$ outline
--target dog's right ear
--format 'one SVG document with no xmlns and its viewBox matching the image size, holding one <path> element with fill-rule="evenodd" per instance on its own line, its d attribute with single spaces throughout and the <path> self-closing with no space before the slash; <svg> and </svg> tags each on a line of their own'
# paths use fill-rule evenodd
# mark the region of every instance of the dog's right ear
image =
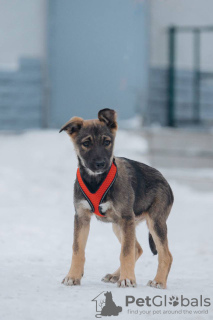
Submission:
<svg viewBox="0 0 213 320">
<path fill-rule="evenodd" d="M 83 119 L 79 117 L 74 117 L 72 118 L 66 123 L 62 127 L 59 132 L 59 133 L 63 131 L 66 131 L 68 135 L 69 134 L 72 137 L 79 132 L 79 131 L 83 125 Z"/>
</svg>

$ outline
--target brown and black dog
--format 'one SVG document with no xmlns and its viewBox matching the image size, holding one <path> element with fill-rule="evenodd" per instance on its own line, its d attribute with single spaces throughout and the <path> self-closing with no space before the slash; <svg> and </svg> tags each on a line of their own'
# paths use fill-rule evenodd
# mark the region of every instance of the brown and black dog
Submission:
<svg viewBox="0 0 213 320">
<path fill-rule="evenodd" d="M 109 190 L 100 206 L 100 210 L 104 217 L 95 215 L 98 220 L 105 222 L 112 222 L 112 227 L 114 232 L 121 244 L 120 266 L 116 271 L 105 276 L 101 281 L 116 283 L 121 287 L 136 286 L 135 270 L 135 263 L 141 255 L 143 251 L 136 238 L 135 229 L 139 222 L 146 220 L 149 231 L 149 242 L 151 250 L 154 254 L 158 254 L 158 266 L 157 273 L 153 281 L 148 282 L 149 286 L 157 288 L 166 288 L 167 277 L 172 263 L 172 256 L 168 248 L 167 229 L 166 221 L 170 212 L 174 200 L 172 191 L 168 183 L 159 171 L 145 164 L 124 158 L 118 157 L 114 157 L 113 152 L 114 142 L 117 129 L 116 112 L 110 109 L 99 110 L 98 119 L 92 120 L 84 120 L 78 117 L 73 117 L 62 127 L 60 131 L 66 131 L 73 141 L 75 150 L 78 158 L 78 164 L 83 181 L 91 193 L 95 193 L 104 181 L 109 171 L 113 161 L 114 161 L 117 167 L 117 176 L 115 182 Z M 72 261 L 70 269 L 66 277 L 62 282 L 66 285 L 79 285 L 84 272 L 85 254 L 85 248 L 89 232 L 91 216 L 93 215 L 91 208 L 82 191 L 76 179 L 74 186 L 74 204 L 76 212 L 74 220 L 74 236 Z"/>
</svg>

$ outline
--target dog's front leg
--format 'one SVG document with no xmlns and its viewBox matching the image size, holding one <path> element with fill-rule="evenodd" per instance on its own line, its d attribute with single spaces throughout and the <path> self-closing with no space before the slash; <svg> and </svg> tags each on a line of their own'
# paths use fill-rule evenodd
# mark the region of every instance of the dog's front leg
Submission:
<svg viewBox="0 0 213 320">
<path fill-rule="evenodd" d="M 85 256 L 85 249 L 90 227 L 90 217 L 88 216 L 78 216 L 78 214 L 75 215 L 74 226 L 74 231 L 73 252 L 71 266 L 69 271 L 67 275 L 63 280 L 62 283 L 66 285 L 80 285 L 80 282 L 84 272 Z"/>
<path fill-rule="evenodd" d="M 131 217 L 127 216 L 127 217 L 122 218 L 121 225 L 120 224 L 121 232 L 121 244 L 120 265 L 120 278 L 117 283 L 119 287 L 132 287 L 136 286 L 135 271 L 134 273 L 135 265 L 135 222 L 133 217 Z"/>
</svg>

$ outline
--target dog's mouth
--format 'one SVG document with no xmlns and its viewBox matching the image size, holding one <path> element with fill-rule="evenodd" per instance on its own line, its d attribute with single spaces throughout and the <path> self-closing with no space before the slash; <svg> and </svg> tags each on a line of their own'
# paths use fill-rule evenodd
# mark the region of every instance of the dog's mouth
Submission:
<svg viewBox="0 0 213 320">
<path fill-rule="evenodd" d="M 98 169 L 100 170 L 92 170 L 87 167 L 85 167 L 85 168 L 90 175 L 95 175 L 93 176 L 98 175 L 99 175 L 103 174 L 106 170 L 101 169 L 103 170 Z"/>
<path fill-rule="evenodd" d="M 101 160 L 96 159 L 96 160 L 89 163 L 83 159 L 83 158 L 79 156 L 79 159 L 82 165 L 85 169 L 89 175 L 94 176 L 103 174 L 107 171 L 109 170 L 109 162 L 106 158 L 104 159 L 99 159 Z"/>
<path fill-rule="evenodd" d="M 100 168 L 97 168 L 97 167 L 93 165 L 89 166 L 85 166 L 85 168 L 88 173 L 89 174 L 94 176 L 103 174 L 108 171 L 110 167 L 108 163 L 104 163 L 106 164 Z"/>
</svg>

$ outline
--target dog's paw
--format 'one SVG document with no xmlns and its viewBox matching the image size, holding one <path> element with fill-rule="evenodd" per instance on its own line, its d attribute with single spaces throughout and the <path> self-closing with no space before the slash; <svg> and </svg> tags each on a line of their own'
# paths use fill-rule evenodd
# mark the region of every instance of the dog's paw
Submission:
<svg viewBox="0 0 213 320">
<path fill-rule="evenodd" d="M 161 289 L 165 289 L 165 285 L 164 287 L 163 283 L 159 283 L 154 280 L 153 281 L 149 280 L 147 284 L 147 286 L 149 286 L 155 288 Z"/>
<path fill-rule="evenodd" d="M 101 281 L 106 282 L 114 283 L 118 282 L 119 278 L 119 276 L 118 275 L 108 274 L 104 276 Z"/>
<path fill-rule="evenodd" d="M 78 285 L 82 284 L 80 283 L 80 279 L 73 277 L 67 276 L 62 280 L 62 284 L 66 285 L 67 286 L 71 286 Z"/>
<path fill-rule="evenodd" d="M 117 283 L 117 286 L 120 287 L 136 287 L 136 280 L 133 279 L 131 280 L 127 278 L 128 279 L 119 279 Z"/>
</svg>

